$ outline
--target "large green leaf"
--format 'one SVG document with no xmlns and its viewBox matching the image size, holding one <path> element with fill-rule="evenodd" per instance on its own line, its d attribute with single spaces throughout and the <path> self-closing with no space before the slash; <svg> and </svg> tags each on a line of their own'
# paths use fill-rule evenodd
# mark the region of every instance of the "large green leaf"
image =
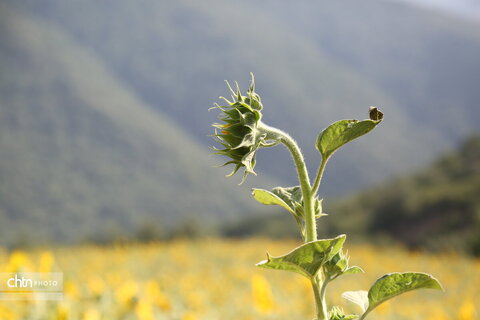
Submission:
<svg viewBox="0 0 480 320">
<path fill-rule="evenodd" d="M 355 303 L 361 307 L 364 313 L 359 319 L 364 319 L 372 310 L 382 303 L 394 297 L 406 292 L 422 288 L 443 290 L 442 286 L 435 278 L 428 274 L 415 272 L 408 272 L 406 273 L 393 273 L 387 274 L 377 280 L 372 286 L 368 292 L 364 291 L 351 291 L 343 293 L 342 297 Z"/>
<path fill-rule="evenodd" d="M 431 289 L 443 290 L 442 286 L 435 278 L 428 274 L 415 272 L 408 272 L 406 273 L 393 273 L 387 274 L 377 280 L 372 286 L 368 292 L 363 290 L 357 291 L 350 291 L 342 293 L 342 297 L 360 306 L 365 313 L 359 319 L 364 319 L 368 313 L 369 313 L 380 304 L 394 297 L 406 292 L 422 288 Z"/>
<path fill-rule="evenodd" d="M 369 305 L 367 312 L 373 309 L 383 302 L 403 293 L 414 290 L 424 288 L 443 290 L 441 285 L 437 279 L 426 273 L 408 272 L 406 273 L 393 273 L 387 274 L 377 280 L 370 289 L 368 293 Z"/>
<path fill-rule="evenodd" d="M 341 120 L 332 124 L 321 132 L 317 139 L 316 146 L 317 149 L 321 154 L 324 160 L 328 159 L 334 152 L 347 143 L 367 133 L 376 127 L 383 119 L 383 114 L 377 109 L 372 107 L 370 110 L 370 119 L 361 121 L 357 120 Z"/>
<path fill-rule="evenodd" d="M 290 271 L 298 273 L 310 278 L 314 277 L 320 268 L 334 256 L 338 253 L 346 239 L 346 235 L 341 235 L 332 239 L 326 239 L 309 242 L 295 249 L 286 255 L 277 257 L 272 257 L 267 252 L 267 259 L 256 265 L 264 268 Z"/>
</svg>

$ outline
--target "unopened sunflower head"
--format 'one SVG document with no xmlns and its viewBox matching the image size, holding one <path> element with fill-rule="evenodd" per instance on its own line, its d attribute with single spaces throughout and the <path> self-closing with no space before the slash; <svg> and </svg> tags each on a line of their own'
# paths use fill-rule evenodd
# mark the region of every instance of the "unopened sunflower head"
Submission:
<svg viewBox="0 0 480 320">
<path fill-rule="evenodd" d="M 223 149 L 214 148 L 216 154 L 223 155 L 232 158 L 223 165 L 234 164 L 234 169 L 228 176 L 234 175 L 240 168 L 244 167 L 244 172 L 242 182 L 243 183 L 249 173 L 256 175 L 254 171 L 255 161 L 255 154 L 258 148 L 266 145 L 265 139 L 267 135 L 259 130 L 262 115 L 261 111 L 263 107 L 259 96 L 255 91 L 253 73 L 251 83 L 245 97 L 241 93 L 237 83 L 235 92 L 227 82 L 232 94 L 232 101 L 220 96 L 228 105 L 222 105 L 215 104 L 215 108 L 221 111 L 219 118 L 222 122 L 213 124 L 215 131 L 214 137 L 223 147 Z"/>
</svg>

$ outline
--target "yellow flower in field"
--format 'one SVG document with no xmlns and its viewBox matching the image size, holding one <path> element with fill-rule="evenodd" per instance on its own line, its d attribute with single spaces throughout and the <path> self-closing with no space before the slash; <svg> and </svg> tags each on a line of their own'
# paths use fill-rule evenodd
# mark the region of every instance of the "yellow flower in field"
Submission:
<svg viewBox="0 0 480 320">
<path fill-rule="evenodd" d="M 141 299 L 136 306 L 135 311 L 136 314 L 139 320 L 155 320 L 155 317 L 154 312 L 152 306 L 149 302 L 144 299 Z"/>
<path fill-rule="evenodd" d="M 270 286 L 266 279 L 262 275 L 256 274 L 252 276 L 251 282 L 253 302 L 256 309 L 262 313 L 268 313 L 273 310 L 274 304 Z"/>
<path fill-rule="evenodd" d="M 189 291 L 185 298 L 186 298 L 186 302 L 189 309 L 198 312 L 203 311 L 205 303 L 204 304 L 203 298 L 200 292 L 196 291 Z"/>
<path fill-rule="evenodd" d="M 88 287 L 91 293 L 96 296 L 101 296 L 105 288 L 105 285 L 104 280 L 97 276 L 92 276 L 94 277 L 89 278 L 87 284 Z"/>
<path fill-rule="evenodd" d="M 82 320 L 99 320 L 101 319 L 101 315 L 100 314 L 96 309 L 90 308 L 84 314 Z"/>
<path fill-rule="evenodd" d="M 75 283 L 71 281 L 67 281 L 64 285 L 64 292 L 66 296 L 71 298 L 74 299 L 78 298 L 79 296 L 79 291 Z"/>
<path fill-rule="evenodd" d="M 170 311 L 172 307 L 171 304 L 170 299 L 163 293 L 158 284 L 156 281 L 151 280 L 147 282 L 146 287 L 146 296 L 149 301 L 154 304 L 162 310 L 165 311 Z"/>
<path fill-rule="evenodd" d="M 382 314 L 386 314 L 390 312 L 391 308 L 390 302 L 388 301 L 381 304 L 375 309 L 377 313 Z"/>
<path fill-rule="evenodd" d="M 119 286 L 123 281 L 124 278 L 123 278 L 121 274 L 117 273 L 107 273 L 105 276 L 106 281 L 108 285 L 108 286 L 115 287 Z"/>
<path fill-rule="evenodd" d="M 54 264 L 54 257 L 52 253 L 48 251 L 46 251 L 42 253 L 40 257 L 39 268 L 39 272 L 51 272 Z"/>
<path fill-rule="evenodd" d="M 0 304 L 0 313 L 2 317 L 2 319 L 9 320 L 15 320 L 20 319 L 15 313 L 13 310 L 8 307 Z"/>
<path fill-rule="evenodd" d="M 130 280 L 128 281 L 127 281 L 119 287 L 115 293 L 116 298 L 119 303 L 123 304 L 127 304 L 131 302 L 136 295 L 138 291 L 138 286 L 134 281 Z"/>
<path fill-rule="evenodd" d="M 470 300 L 466 300 L 461 306 L 458 312 L 458 320 L 475 320 L 476 318 L 476 309 L 474 303 Z"/>
<path fill-rule="evenodd" d="M 191 312 L 189 312 L 185 313 L 182 317 L 181 320 L 197 320 L 198 318 L 195 314 Z"/>
<path fill-rule="evenodd" d="M 428 318 L 428 320 L 449 320 L 449 319 L 445 313 L 442 308 L 434 308 L 432 313 L 431 314 Z"/>
<path fill-rule="evenodd" d="M 69 309 L 67 305 L 63 303 L 59 303 L 57 306 L 56 311 L 56 315 L 55 319 L 58 320 L 65 320 L 69 319 Z"/>
<path fill-rule="evenodd" d="M 11 253 L 5 272 L 17 272 L 24 271 L 22 272 L 34 270 L 33 269 L 32 264 L 26 253 L 22 251 L 15 251 Z"/>
</svg>

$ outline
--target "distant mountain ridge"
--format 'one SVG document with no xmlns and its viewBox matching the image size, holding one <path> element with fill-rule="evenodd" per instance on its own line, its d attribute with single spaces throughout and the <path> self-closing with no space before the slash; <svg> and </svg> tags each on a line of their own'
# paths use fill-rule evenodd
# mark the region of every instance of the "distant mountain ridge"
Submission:
<svg viewBox="0 0 480 320">
<path fill-rule="evenodd" d="M 204 110 L 214 102 L 216 97 L 228 93 L 222 80 L 237 80 L 246 88 L 250 70 L 257 75 L 258 89 L 264 100 L 266 121 L 291 133 L 301 144 L 309 162 L 316 163 L 319 156 L 313 147 L 316 135 L 323 127 L 340 118 L 359 118 L 365 115 L 369 105 L 375 105 L 384 109 L 387 121 L 380 134 L 369 137 L 371 143 L 361 140 L 334 163 L 335 171 L 344 172 L 349 178 L 335 179 L 325 191 L 338 194 L 378 180 L 372 171 L 348 172 L 356 164 L 351 160 L 360 158 L 362 167 L 383 167 L 386 177 L 423 162 L 477 128 L 475 119 L 480 117 L 476 101 L 480 100 L 480 94 L 473 84 L 480 82 L 480 36 L 471 23 L 397 3 L 389 3 L 382 0 L 279 4 L 274 1 L 253 2 L 247 1 L 239 5 L 212 0 L 200 3 L 186 0 L 178 1 L 174 5 L 162 2 L 148 1 L 139 4 L 120 0 L 112 7 L 93 1 L 71 2 L 48 0 L 43 2 L 25 1 L 19 6 L 61 28 L 98 57 L 109 70 L 149 105 L 167 114 L 200 142 L 209 144 L 210 123 L 215 120 L 214 114 Z M 295 184 L 294 174 L 281 169 L 289 164 L 289 158 L 281 156 L 278 150 L 264 152 L 267 159 L 281 159 L 280 166 L 260 166 L 260 170 Z M 418 149 L 425 151 L 415 157 L 406 156 Z M 398 160 L 394 165 L 386 154 Z M 232 20 L 241 22 L 233 27 Z M 372 148 L 373 143 L 383 148 Z"/>
<path fill-rule="evenodd" d="M 112 76 L 97 59 L 69 38 L 65 33 L 27 15 L 16 14 L 14 9 L 1 5 L 0 27 L 2 35 L 1 74 L 0 153 L 0 215 L 1 227 L 0 240 L 1 244 L 58 241 L 81 241 L 90 238 L 101 239 L 120 235 L 129 236 L 144 224 L 154 224 L 158 227 L 169 228 L 192 216 L 214 224 L 217 215 L 226 220 L 239 212 L 252 210 L 247 199 L 211 167 L 216 163 L 209 158 L 208 151 L 194 142 L 171 120 L 147 106 Z"/>
<path fill-rule="evenodd" d="M 250 70 L 256 74 L 257 87 L 265 106 L 265 121 L 290 133 L 300 144 L 312 171 L 320 158 L 313 144 L 321 129 L 339 118 L 366 118 L 369 105 L 376 105 L 385 112 L 385 121 L 375 132 L 340 151 L 329 165 L 321 192 L 327 194 L 343 194 L 419 166 L 478 127 L 480 92 L 475 87 L 480 81 L 480 37 L 471 23 L 402 5 L 379 0 L 280 4 L 274 1 L 232 3 L 212 0 L 164 2 L 149 0 L 138 2 L 119 0 L 114 4 L 90 0 L 70 2 L 57 0 L 33 1 L 4 1 L 0 5 L 0 37 L 0 217 L 1 225 L 14 224 L 2 234 L 3 243 L 27 233 L 33 237 L 77 240 L 87 235 L 102 233 L 108 224 L 114 232 L 132 231 L 140 225 L 157 221 L 168 228 L 194 215 L 201 221 L 219 222 L 224 218 L 261 209 L 249 199 L 248 186 L 239 187 L 223 178 L 222 171 L 210 169 L 213 163 L 221 163 L 208 155 L 215 112 L 206 112 L 218 96 L 229 94 L 223 80 L 238 80 L 244 90 L 248 84 Z M 281 147 L 258 152 L 258 178 L 250 179 L 252 184 L 271 187 L 274 179 L 285 185 L 297 184 L 289 155 Z M 35 228 L 46 216 L 55 227 Z"/>
</svg>

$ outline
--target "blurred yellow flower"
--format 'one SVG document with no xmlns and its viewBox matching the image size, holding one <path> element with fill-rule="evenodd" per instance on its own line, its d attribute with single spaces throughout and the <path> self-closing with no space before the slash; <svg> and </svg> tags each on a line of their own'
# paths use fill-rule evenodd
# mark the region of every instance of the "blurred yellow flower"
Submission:
<svg viewBox="0 0 480 320">
<path fill-rule="evenodd" d="M 152 306 L 149 302 L 144 299 L 141 299 L 137 304 L 135 310 L 135 312 L 139 320 L 155 320 L 154 310 L 153 310 Z"/>
<path fill-rule="evenodd" d="M 391 307 L 390 302 L 390 300 L 379 305 L 375 310 L 376 313 L 384 315 L 390 312 Z"/>
<path fill-rule="evenodd" d="M 63 303 L 59 303 L 57 306 L 56 311 L 56 315 L 55 320 L 65 320 L 69 319 L 69 309 L 67 305 Z"/>
<path fill-rule="evenodd" d="M 2 318 L 0 319 L 9 320 L 15 320 L 20 319 L 12 310 L 12 309 L 6 306 L 0 305 L 0 314 Z"/>
<path fill-rule="evenodd" d="M 53 266 L 55 261 L 54 257 L 52 253 L 48 251 L 46 251 L 42 253 L 40 257 L 39 267 L 38 271 L 41 272 L 50 272 L 53 270 Z"/>
<path fill-rule="evenodd" d="M 428 320 L 449 320 L 449 319 L 445 313 L 442 308 L 434 308 L 430 315 L 427 319 Z"/>
<path fill-rule="evenodd" d="M 170 311 L 172 307 L 170 300 L 162 291 L 159 286 L 157 282 L 153 280 L 149 280 L 146 284 L 145 289 L 146 299 L 159 308 L 164 311 Z"/>
<path fill-rule="evenodd" d="M 471 300 L 467 300 L 466 299 L 460 307 L 460 308 L 458 312 L 458 320 L 473 320 L 477 319 L 476 316 L 476 310 L 475 305 Z"/>
<path fill-rule="evenodd" d="M 267 280 L 262 276 L 258 274 L 254 274 L 251 279 L 252 293 L 253 302 L 255 307 L 259 312 L 263 313 L 267 313 L 271 312 L 274 306 L 274 303 L 270 286 Z"/>
<path fill-rule="evenodd" d="M 79 298 L 80 293 L 79 292 L 77 285 L 72 281 L 66 281 L 64 284 L 64 293 L 66 297 L 70 298 L 75 299 Z"/>
<path fill-rule="evenodd" d="M 90 308 L 88 309 L 87 309 L 82 319 L 83 320 L 99 320 L 101 319 L 101 315 L 100 314 L 96 309 Z"/>
<path fill-rule="evenodd" d="M 26 253 L 22 251 L 13 251 L 10 255 L 5 272 L 29 272 L 33 270 L 32 264 Z"/>
<path fill-rule="evenodd" d="M 124 305 L 127 304 L 131 303 L 133 299 L 136 295 L 138 290 L 138 286 L 137 283 L 132 280 L 128 280 L 122 284 L 117 290 L 115 294 L 117 301 Z"/>
<path fill-rule="evenodd" d="M 182 316 L 181 320 L 198 320 L 199 318 L 192 312 L 187 312 Z"/>
<path fill-rule="evenodd" d="M 101 278 L 97 276 L 93 276 L 88 279 L 87 285 L 91 293 L 95 296 L 101 296 L 105 288 L 105 284 L 102 278 Z"/>
</svg>

